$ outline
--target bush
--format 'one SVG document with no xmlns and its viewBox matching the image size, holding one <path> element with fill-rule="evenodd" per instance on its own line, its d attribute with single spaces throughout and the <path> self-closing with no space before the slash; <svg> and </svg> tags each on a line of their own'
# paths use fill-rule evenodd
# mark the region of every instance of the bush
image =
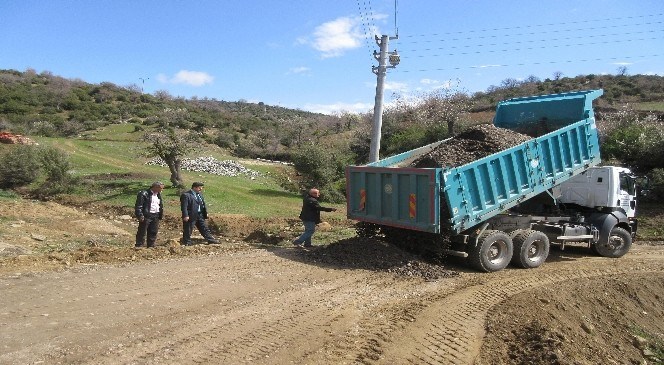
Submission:
<svg viewBox="0 0 664 365">
<path fill-rule="evenodd" d="M 293 154 L 293 160 L 294 166 L 305 178 L 304 183 L 310 187 L 317 187 L 321 188 L 329 184 L 336 179 L 336 165 L 329 150 L 317 145 L 309 145 L 302 148 Z"/>
<path fill-rule="evenodd" d="M 42 166 L 42 170 L 45 174 L 45 180 L 39 188 L 37 195 L 41 197 L 51 196 L 62 193 L 67 193 L 72 191 L 78 180 L 70 174 L 70 164 L 68 156 L 62 151 L 53 147 L 45 147 L 40 150 L 39 159 Z"/>
<path fill-rule="evenodd" d="M 602 154 L 604 159 L 618 159 L 638 172 L 645 173 L 657 168 L 664 168 L 664 130 L 656 116 L 651 114 L 641 118 L 635 113 L 623 112 L 607 117 L 607 124 L 611 126 L 605 131 L 606 135 L 601 145 Z M 618 119 L 612 121 L 612 117 Z"/>
<path fill-rule="evenodd" d="M 0 157 L 0 187 L 5 188 L 12 188 L 24 186 L 33 182 L 39 177 L 40 167 L 39 152 L 37 146 L 27 145 L 16 145 L 11 148 L 9 152 Z"/>
<path fill-rule="evenodd" d="M 344 180 L 344 166 L 348 164 L 348 157 L 341 154 L 338 151 L 330 150 L 330 148 L 317 145 L 309 145 L 303 147 L 292 155 L 292 158 L 295 169 L 303 176 L 302 182 L 305 188 L 317 187 L 321 192 L 326 202 L 339 203 L 345 200 L 344 190 L 346 186 L 342 183 Z"/>
<path fill-rule="evenodd" d="M 648 184 L 645 196 L 643 198 L 647 201 L 656 202 L 660 202 L 664 200 L 664 168 L 658 168 L 652 170 L 648 175 Z"/>
</svg>

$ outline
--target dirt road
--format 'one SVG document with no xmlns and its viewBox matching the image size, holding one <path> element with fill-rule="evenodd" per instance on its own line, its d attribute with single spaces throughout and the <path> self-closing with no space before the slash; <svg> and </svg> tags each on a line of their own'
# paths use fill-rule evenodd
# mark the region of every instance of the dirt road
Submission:
<svg viewBox="0 0 664 365">
<path fill-rule="evenodd" d="M 453 364 L 625 364 L 662 363 L 664 358 L 664 247 L 661 242 L 638 242 L 624 258 L 610 259 L 594 256 L 584 247 L 569 247 L 564 251 L 553 250 L 544 266 L 531 270 L 509 269 L 489 274 L 470 271 L 460 262 L 450 259 L 442 265 L 431 264 L 380 241 L 350 237 L 305 251 L 288 246 L 287 238 L 302 228 L 295 221 L 255 220 L 235 215 L 215 215 L 213 220 L 222 230 L 222 244 L 178 247 L 179 227 L 177 216 L 164 219 L 158 248 L 134 250 L 132 240 L 137 224 L 126 213 L 100 206 L 77 207 L 21 199 L 0 205 L 0 364 Z M 246 243 L 251 236 L 263 244 Z"/>
<path fill-rule="evenodd" d="M 0 364 L 429 364 L 520 363 L 525 355 L 534 363 L 631 363 L 649 355 L 635 345 L 623 325 L 637 325 L 657 337 L 664 333 L 664 246 L 637 245 L 621 260 L 591 256 L 586 249 L 554 251 L 546 264 L 536 270 L 507 269 L 493 274 L 475 273 L 453 262 L 447 268 L 459 274 L 430 280 L 367 267 L 333 256 L 339 251 L 320 246 L 307 252 L 289 247 L 258 248 L 227 243 L 225 250 L 212 250 L 207 254 L 110 265 L 106 264 L 75 265 L 67 270 L 30 273 L 28 269 L 0 276 Z M 546 330 L 560 338 L 540 339 L 538 348 L 528 353 L 528 341 L 518 337 L 524 333 L 543 334 Z M 345 241 L 344 251 L 351 253 L 361 245 L 382 246 L 378 241 Z M 560 326 L 550 321 L 558 315 Z M 508 345 L 521 340 L 516 349 Z M 533 323 L 543 326 L 538 333 Z M 613 337 L 603 341 L 605 332 Z"/>
</svg>

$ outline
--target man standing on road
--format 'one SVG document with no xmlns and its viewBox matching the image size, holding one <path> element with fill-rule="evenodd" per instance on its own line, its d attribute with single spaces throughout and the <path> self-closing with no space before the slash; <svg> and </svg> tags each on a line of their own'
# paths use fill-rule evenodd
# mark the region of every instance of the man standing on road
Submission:
<svg viewBox="0 0 664 365">
<path fill-rule="evenodd" d="M 217 239 L 213 237 L 205 221 L 208 217 L 206 207 L 202 193 L 204 185 L 202 182 L 193 182 L 191 190 L 190 190 L 182 194 L 180 198 L 183 224 L 183 233 L 182 244 L 188 246 L 192 244 L 191 235 L 194 225 L 199 231 L 208 243 L 220 243 Z"/>
<path fill-rule="evenodd" d="M 320 193 L 318 189 L 312 187 L 304 198 L 301 212 L 299 218 L 303 221 L 304 231 L 302 235 L 293 241 L 293 245 L 299 246 L 303 244 L 304 247 L 312 247 L 311 239 L 316 229 L 317 224 L 321 223 L 320 213 L 321 211 L 332 212 L 338 210 L 335 208 L 329 208 L 320 206 L 318 199 L 320 197 Z"/>
<path fill-rule="evenodd" d="M 139 222 L 139 224 L 136 236 L 135 247 L 144 247 L 147 235 L 147 247 L 154 247 L 159 229 L 159 222 L 163 217 L 163 201 L 161 196 L 161 192 L 164 187 L 163 183 L 157 181 L 151 184 L 150 189 L 140 191 L 137 195 L 135 206 L 135 214 Z"/>
</svg>

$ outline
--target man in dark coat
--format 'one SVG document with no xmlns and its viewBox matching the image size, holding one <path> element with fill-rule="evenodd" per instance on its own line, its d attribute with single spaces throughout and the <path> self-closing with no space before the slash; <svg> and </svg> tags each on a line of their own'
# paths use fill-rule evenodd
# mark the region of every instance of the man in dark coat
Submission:
<svg viewBox="0 0 664 365">
<path fill-rule="evenodd" d="M 190 190 L 182 194 L 180 198 L 183 224 L 183 233 L 182 244 L 188 246 L 192 244 L 191 235 L 194 225 L 199 231 L 208 243 L 220 243 L 217 239 L 213 237 L 205 221 L 208 217 L 205 202 L 201 191 L 203 190 L 204 184 L 200 182 L 193 182 L 191 190 Z"/>
<path fill-rule="evenodd" d="M 299 247 L 301 244 L 305 247 L 312 247 L 311 239 L 316 229 L 316 225 L 321 222 L 320 213 L 321 211 L 332 212 L 338 210 L 335 208 L 331 208 L 323 207 L 319 204 L 318 199 L 320 197 L 320 193 L 318 189 L 312 188 L 304 198 L 301 212 L 299 217 L 303 222 L 305 230 L 303 234 L 292 242 L 293 244 Z"/>
<path fill-rule="evenodd" d="M 154 247 L 159 229 L 159 222 L 163 217 L 163 201 L 161 196 L 161 192 L 164 188 L 164 184 L 158 181 L 153 183 L 149 189 L 140 191 L 137 195 L 135 206 L 135 214 L 139 222 L 139 224 L 136 236 L 135 247 L 144 247 L 147 235 L 147 247 Z"/>
</svg>

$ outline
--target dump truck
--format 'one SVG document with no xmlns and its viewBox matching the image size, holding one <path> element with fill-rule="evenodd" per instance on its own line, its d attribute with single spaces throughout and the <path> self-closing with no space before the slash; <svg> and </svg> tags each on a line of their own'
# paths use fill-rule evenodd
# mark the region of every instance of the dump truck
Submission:
<svg viewBox="0 0 664 365">
<path fill-rule="evenodd" d="M 502 270 L 509 264 L 523 268 L 536 268 L 544 263 L 553 244 L 563 249 L 570 243 L 586 245 L 594 252 L 602 256 L 616 258 L 628 253 L 637 232 L 636 205 L 636 179 L 628 168 L 616 166 L 601 166 L 598 132 L 592 102 L 603 94 L 603 89 L 556 94 L 515 98 L 498 103 L 493 121 L 493 127 L 526 136 L 523 142 L 459 165 L 418 165 L 414 163 L 429 155 L 446 156 L 454 137 L 443 140 L 365 165 L 346 167 L 347 217 L 357 221 L 358 235 L 368 237 L 381 236 L 397 245 L 418 251 L 432 251 L 440 256 L 451 255 L 463 257 L 472 268 L 486 272 Z"/>
</svg>

